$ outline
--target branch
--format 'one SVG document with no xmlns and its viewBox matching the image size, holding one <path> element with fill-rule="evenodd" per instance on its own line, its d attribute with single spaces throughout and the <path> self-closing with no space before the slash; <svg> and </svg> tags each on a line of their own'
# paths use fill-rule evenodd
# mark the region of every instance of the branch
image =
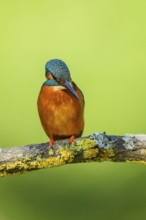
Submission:
<svg viewBox="0 0 146 220">
<path fill-rule="evenodd" d="M 5 176 L 9 174 L 17 174 L 26 171 L 34 170 L 42 168 L 60 166 L 65 164 L 74 163 L 79 163 L 93 161 L 111 161 L 116 162 L 135 161 L 146 164 L 146 135 L 130 135 L 120 136 L 110 135 L 106 135 L 106 133 L 97 133 L 89 136 L 75 139 L 72 144 L 68 144 L 68 140 L 56 141 L 52 149 L 50 148 L 48 143 L 34 144 L 18 147 L 4 148 L 0 148 L 0 176 Z"/>
</svg>

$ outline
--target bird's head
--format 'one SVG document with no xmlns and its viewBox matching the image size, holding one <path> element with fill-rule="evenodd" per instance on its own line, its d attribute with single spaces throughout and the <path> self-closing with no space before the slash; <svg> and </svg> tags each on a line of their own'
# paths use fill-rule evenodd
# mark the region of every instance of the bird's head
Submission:
<svg viewBox="0 0 146 220">
<path fill-rule="evenodd" d="M 49 61 L 48 61 L 45 66 L 45 74 L 47 79 L 51 79 L 55 80 L 58 84 L 65 87 L 71 92 L 74 97 L 79 100 L 78 96 L 77 95 L 72 86 L 70 72 L 67 66 L 62 60 L 58 59 L 53 59 Z"/>
</svg>

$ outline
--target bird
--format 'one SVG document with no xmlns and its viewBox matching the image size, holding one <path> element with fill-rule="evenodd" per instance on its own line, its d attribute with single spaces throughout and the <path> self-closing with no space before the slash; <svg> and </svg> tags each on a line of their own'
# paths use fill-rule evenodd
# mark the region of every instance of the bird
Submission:
<svg viewBox="0 0 146 220">
<path fill-rule="evenodd" d="M 46 134 L 50 139 L 49 144 L 52 149 L 55 141 L 65 139 L 69 139 L 69 143 L 73 143 L 74 139 L 81 136 L 83 132 L 84 128 L 84 109 L 85 103 L 83 94 L 79 87 L 72 80 L 69 69 L 65 62 L 60 59 L 51 59 L 46 63 L 45 68 L 45 73 L 46 81 L 42 85 L 38 97 L 37 103 L 38 111 L 41 123 L 44 130 Z"/>
</svg>

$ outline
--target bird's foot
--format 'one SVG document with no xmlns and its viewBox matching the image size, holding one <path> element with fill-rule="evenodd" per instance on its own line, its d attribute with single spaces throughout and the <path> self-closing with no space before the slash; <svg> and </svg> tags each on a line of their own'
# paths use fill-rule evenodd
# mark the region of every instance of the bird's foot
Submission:
<svg viewBox="0 0 146 220">
<path fill-rule="evenodd" d="M 70 144 L 74 141 L 75 137 L 74 135 L 71 135 L 70 139 L 69 137 L 69 142 Z"/>
<path fill-rule="evenodd" d="M 54 142 L 54 141 L 53 137 L 51 137 L 49 142 L 50 148 L 53 148 Z"/>
</svg>

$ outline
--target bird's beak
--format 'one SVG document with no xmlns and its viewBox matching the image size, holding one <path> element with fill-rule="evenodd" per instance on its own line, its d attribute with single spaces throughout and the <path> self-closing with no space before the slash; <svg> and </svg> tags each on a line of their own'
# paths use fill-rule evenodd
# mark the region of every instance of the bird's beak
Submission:
<svg viewBox="0 0 146 220">
<path fill-rule="evenodd" d="M 74 90 L 68 81 L 67 80 L 64 84 L 64 85 L 72 94 L 78 101 L 79 99 L 79 98 Z"/>
</svg>

